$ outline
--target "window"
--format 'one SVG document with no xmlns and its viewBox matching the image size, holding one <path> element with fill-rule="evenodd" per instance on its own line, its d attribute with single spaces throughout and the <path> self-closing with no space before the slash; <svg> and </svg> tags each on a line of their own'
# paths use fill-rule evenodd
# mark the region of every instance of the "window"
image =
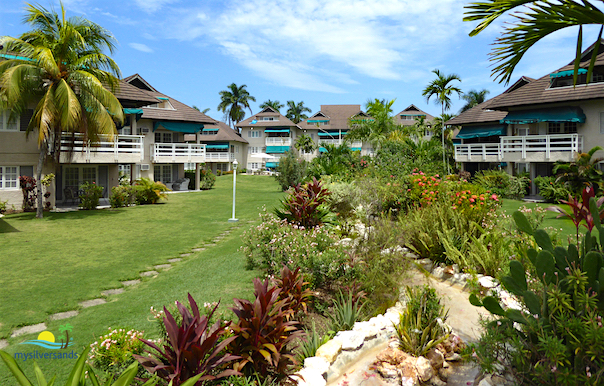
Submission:
<svg viewBox="0 0 604 386">
<path fill-rule="evenodd" d="M 274 117 L 262 117 L 262 120 L 265 121 L 274 121 L 279 120 Z"/>
<path fill-rule="evenodd" d="M 10 120 L 10 111 L 8 110 L 1 110 L 0 113 L 0 131 L 19 131 L 19 125 L 20 121 L 18 116 L 14 120 Z"/>
<path fill-rule="evenodd" d="M 154 180 L 157 181 L 161 182 L 165 184 L 173 182 L 172 181 L 172 169 L 171 165 L 154 165 Z"/>
<path fill-rule="evenodd" d="M 548 134 L 560 134 L 561 132 L 561 123 L 559 122 L 548 122 Z"/>
<path fill-rule="evenodd" d="M 577 122 L 548 122 L 548 134 L 552 135 L 555 134 L 572 134 L 577 133 Z M 601 124 L 600 132 L 602 133 L 602 126 Z"/>
<path fill-rule="evenodd" d="M 118 170 L 120 179 L 124 179 L 128 181 L 132 180 L 131 168 L 131 164 L 119 164 L 118 166 Z"/>
<path fill-rule="evenodd" d="M 260 153 L 260 147 L 249 147 L 248 149 L 248 153 L 251 154 L 255 154 Z"/>
<path fill-rule="evenodd" d="M 248 133 L 248 137 L 253 138 L 260 138 L 261 136 L 261 132 L 257 130 L 250 130 Z"/>
<path fill-rule="evenodd" d="M 235 147 L 234 145 L 230 145 L 230 152 L 233 153 L 235 152 Z"/>
<path fill-rule="evenodd" d="M 0 166 L 0 189 L 12 189 L 12 188 L 16 189 L 18 186 L 19 166 Z"/>
<path fill-rule="evenodd" d="M 85 182 L 94 183 L 98 183 L 97 179 L 97 175 L 98 175 L 96 166 L 67 166 L 63 168 L 64 175 L 63 178 L 64 183 L 64 187 L 71 188 L 76 190 Z"/>
<path fill-rule="evenodd" d="M 218 134 L 218 129 L 213 129 L 211 130 L 206 130 L 202 131 L 202 135 L 214 135 Z"/>
<path fill-rule="evenodd" d="M 177 141 L 177 133 L 163 132 L 156 132 L 155 135 L 155 142 L 158 143 L 172 143 Z"/>
<path fill-rule="evenodd" d="M 126 126 L 118 130 L 118 134 L 121 135 L 131 135 L 132 133 L 131 127 L 130 126 Z"/>
<path fill-rule="evenodd" d="M 258 170 L 260 167 L 260 163 L 256 162 L 252 162 L 248 163 L 248 169 L 254 170 Z"/>
</svg>

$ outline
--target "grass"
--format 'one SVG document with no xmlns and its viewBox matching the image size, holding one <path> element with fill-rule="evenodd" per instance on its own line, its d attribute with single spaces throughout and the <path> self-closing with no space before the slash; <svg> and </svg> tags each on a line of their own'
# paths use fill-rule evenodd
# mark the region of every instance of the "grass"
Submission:
<svg viewBox="0 0 604 386">
<path fill-rule="evenodd" d="M 576 235 L 576 229 L 571 220 L 566 218 L 556 218 L 558 213 L 547 211 L 545 215 L 544 220 L 540 227 L 541 229 L 551 227 L 557 229 L 562 237 L 562 240 L 566 241 L 568 235 Z M 501 210 L 506 212 L 509 216 L 523 206 L 532 209 L 536 207 L 540 207 L 544 209 L 551 206 L 556 205 L 551 203 L 534 203 L 517 200 L 507 199 L 503 200 Z M 572 211 L 565 205 L 560 205 L 559 206 L 571 214 Z M 580 233 L 584 233 L 586 228 L 582 227 L 581 226 Z"/>
<path fill-rule="evenodd" d="M 231 216 L 232 180 L 227 176 L 218 178 L 214 190 L 170 195 L 168 204 L 111 210 L 49 214 L 41 221 L 33 220 L 33 214 L 8 215 L 0 223 L 0 262 L 4 269 L 0 293 L 0 334 L 6 338 L 16 326 L 46 322 L 47 330 L 57 334 L 61 324 L 70 323 L 75 344 L 72 348 L 76 354 L 110 327 L 124 327 L 141 329 L 155 334 L 155 324 L 150 319 L 149 307 L 159 308 L 176 300 L 184 301 L 189 291 L 199 303 L 222 300 L 222 308 L 231 304 L 234 297 L 251 297 L 252 280 L 259 272 L 245 270 L 245 258 L 239 251 L 241 233 L 256 219 L 261 205 L 273 207 L 282 196 L 275 181 L 268 177 L 243 175 L 238 178 L 237 213 L 238 223 L 227 223 Z M 148 278 L 121 294 L 107 297 L 108 303 L 81 310 L 78 316 L 64 320 L 48 322 L 49 314 L 78 308 L 78 301 L 100 297 L 101 290 L 121 287 L 120 281 L 138 278 L 140 273 L 205 243 L 231 227 L 232 232 L 216 245 L 187 257 L 155 278 Z M 65 379 L 73 360 L 37 360 L 47 376 L 57 372 L 59 379 Z M 35 339 L 36 335 L 9 338 L 8 353 L 52 352 L 35 346 L 16 344 L 29 339 Z M 12 384 L 4 365 L 0 363 L 0 385 Z M 33 376 L 31 364 L 30 360 L 21 363 L 25 370 Z"/>
</svg>

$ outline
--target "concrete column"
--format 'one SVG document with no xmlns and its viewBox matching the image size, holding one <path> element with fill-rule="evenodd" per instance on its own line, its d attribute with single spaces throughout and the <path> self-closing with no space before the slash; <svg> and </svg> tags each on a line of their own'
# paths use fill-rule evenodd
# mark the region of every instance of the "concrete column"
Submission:
<svg viewBox="0 0 604 386">
<path fill-rule="evenodd" d="M 137 127 L 136 114 L 130 114 L 131 128 L 131 135 L 137 135 Z"/>
<path fill-rule="evenodd" d="M 200 190 L 200 165 L 199 163 L 195 163 L 195 190 L 198 191 Z M 199 144 L 201 139 L 200 136 L 200 132 L 197 132 L 196 135 L 196 143 Z"/>
</svg>

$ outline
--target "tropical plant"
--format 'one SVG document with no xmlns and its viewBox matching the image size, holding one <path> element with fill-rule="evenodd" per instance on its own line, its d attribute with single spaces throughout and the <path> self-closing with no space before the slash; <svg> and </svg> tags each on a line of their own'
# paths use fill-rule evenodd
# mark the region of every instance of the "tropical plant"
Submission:
<svg viewBox="0 0 604 386">
<path fill-rule="evenodd" d="M 81 193 L 79 197 L 80 199 L 80 206 L 85 210 L 92 210 L 96 209 L 99 203 L 100 198 L 102 197 L 104 188 L 98 185 L 94 182 L 90 182 L 86 181 L 80 187 Z"/>
<path fill-rule="evenodd" d="M 285 155 L 279 159 L 279 163 L 276 168 L 275 178 L 283 191 L 284 191 L 291 187 L 301 183 L 305 177 L 306 173 L 307 164 L 306 160 L 297 158 L 294 151 L 290 150 Z"/>
<path fill-rule="evenodd" d="M 566 217 L 572 221 L 576 228 L 576 233 L 577 241 L 579 238 L 579 229 L 584 220 L 585 222 L 584 226 L 591 232 L 596 223 L 589 206 L 591 198 L 595 198 L 595 190 L 590 187 L 587 187 L 582 190 L 581 199 L 574 197 L 569 194 L 568 201 L 560 200 L 560 202 L 569 206 L 572 210 L 572 214 L 570 214 L 560 207 L 556 206 L 549 207 L 546 209 L 560 214 L 556 218 Z M 599 220 L 604 219 L 604 209 L 599 209 L 604 203 L 604 197 L 600 197 L 595 202 L 598 213 Z"/>
<path fill-rule="evenodd" d="M 304 336 L 301 341 L 298 347 L 297 358 L 298 362 L 303 363 L 305 358 L 314 357 L 316 354 L 317 350 L 331 339 L 332 335 L 330 334 L 321 335 L 317 330 L 314 321 L 313 321 L 310 329 L 304 329 Z"/>
<path fill-rule="evenodd" d="M 227 326 L 218 321 L 211 327 L 209 321 L 219 304 L 214 307 L 209 316 L 201 315 L 197 305 L 192 296 L 188 294 L 189 305 L 191 312 L 178 301 L 177 305 L 181 318 L 180 326 L 169 311 L 164 306 L 164 313 L 163 320 L 168 337 L 166 342 L 161 347 L 150 341 L 142 339 L 140 340 L 155 351 L 147 351 L 150 356 L 133 355 L 148 372 L 154 374 L 175 386 L 181 385 L 190 378 L 199 375 L 198 382 L 194 385 L 199 386 L 205 381 L 217 379 L 239 374 L 237 371 L 231 369 L 221 370 L 226 366 L 240 357 L 222 351 L 237 337 L 224 337 L 227 332 Z"/>
<path fill-rule="evenodd" d="M 349 174 L 353 169 L 354 163 L 359 164 L 361 161 L 360 155 L 356 154 L 352 151 L 350 147 L 345 144 L 337 145 L 321 143 L 321 154 L 313 159 L 308 167 L 307 172 L 309 178 L 312 177 L 319 179 L 323 176 L 332 175 L 338 175 L 342 177 L 346 174 Z"/>
<path fill-rule="evenodd" d="M 367 112 L 368 118 L 357 116 L 349 117 L 349 125 L 351 128 L 346 138 L 349 141 L 356 140 L 369 142 L 378 150 L 381 145 L 396 128 L 396 124 L 392 115 L 392 106 L 395 100 L 381 100 L 377 99 L 367 101 L 365 106 Z"/>
<path fill-rule="evenodd" d="M 287 105 L 288 109 L 286 115 L 286 117 L 292 121 L 293 123 L 298 124 L 302 119 L 309 119 L 305 112 L 311 113 L 311 109 L 305 106 L 303 101 L 296 103 L 292 100 L 287 101 Z"/>
<path fill-rule="evenodd" d="M 221 101 L 217 108 L 217 110 L 225 114 L 225 120 L 231 127 L 245 118 L 245 113 L 244 109 L 249 109 L 251 115 L 252 111 L 249 102 L 251 101 L 255 102 L 256 101 L 255 97 L 251 96 L 246 89 L 246 85 L 237 86 L 234 82 L 228 86 L 228 90 L 219 91 Z"/>
<path fill-rule="evenodd" d="M 365 303 L 365 293 L 361 291 L 357 293 L 352 293 L 355 291 L 348 290 L 344 295 L 341 290 L 334 300 L 333 311 L 331 315 L 331 327 L 333 331 L 351 330 L 356 322 L 361 320 Z"/>
<path fill-rule="evenodd" d="M 305 134 L 303 134 L 297 138 L 294 146 L 298 151 L 302 151 L 305 153 L 311 153 L 315 151 L 317 147 L 317 146 L 311 137 Z"/>
<path fill-rule="evenodd" d="M 276 287 L 269 287 L 269 280 L 263 282 L 256 278 L 253 283 L 255 289 L 253 302 L 245 299 L 233 299 L 235 306 L 231 309 L 239 320 L 236 324 L 231 325 L 235 339 L 230 343 L 228 350 L 241 358 L 233 365 L 234 369 L 248 375 L 258 372 L 262 377 L 271 376 L 282 378 L 290 372 L 295 362 L 290 346 L 291 341 L 298 338 L 300 334 L 297 321 L 287 319 L 286 315 L 291 311 L 287 309 L 288 299 L 279 299 L 280 289 Z"/>
<path fill-rule="evenodd" d="M 275 214 L 280 218 L 300 227 L 311 228 L 322 225 L 327 220 L 330 213 L 326 200 L 330 193 L 322 184 L 313 177 L 313 180 L 303 185 L 299 184 L 295 186 L 288 196 L 281 202 L 282 209 L 275 208 Z"/>
<path fill-rule="evenodd" d="M 435 103 L 441 105 L 441 118 L 444 120 L 445 111 L 450 109 L 451 105 L 451 95 L 456 92 L 460 97 L 462 94 L 462 90 L 450 83 L 457 81 L 461 82 L 460 77 L 456 74 L 444 75 L 437 69 L 432 71 L 436 76 L 437 78 L 429 83 L 421 94 L 426 97 L 427 103 L 433 95 L 435 98 Z M 450 166 L 446 161 L 444 127 L 444 122 L 443 122 L 441 131 L 442 133 L 443 159 L 443 163 L 449 174 Z"/>
<path fill-rule="evenodd" d="M 427 286 L 419 287 L 407 287 L 407 295 L 408 301 L 405 310 L 400 315 L 399 323 L 394 325 L 399 343 L 400 349 L 415 356 L 419 356 L 426 355 L 429 350 L 441 343 L 448 338 L 449 332 L 444 323 L 448 316 L 448 312 L 441 303 L 435 290 Z"/>
<path fill-rule="evenodd" d="M 6 211 L 8 201 L 0 201 L 0 215 L 4 214 Z"/>
<path fill-rule="evenodd" d="M 91 350 L 89 356 L 89 361 L 95 369 L 103 371 L 109 377 L 114 378 L 119 375 L 136 360 L 133 356 L 143 354 L 145 344 L 139 339 L 143 337 L 143 332 L 131 329 L 129 330 L 128 329 L 110 329 L 106 334 L 101 336 L 90 345 Z M 139 378 L 144 377 L 145 370 L 139 367 Z"/>
<path fill-rule="evenodd" d="M 464 105 L 460 110 L 460 114 L 486 101 L 486 96 L 490 93 L 488 89 L 483 89 L 480 91 L 475 90 L 471 90 L 464 94 L 460 97 L 467 102 Z"/>
<path fill-rule="evenodd" d="M 36 204 L 36 198 L 38 195 L 36 189 L 36 179 L 32 177 L 28 176 L 20 176 L 19 181 L 23 196 L 23 202 L 22 207 L 23 211 L 28 212 L 33 210 Z"/>
<path fill-rule="evenodd" d="M 120 71 L 113 59 L 103 53 L 106 48 L 112 54 L 115 47 L 115 39 L 108 31 L 96 24 L 80 17 L 66 18 L 63 5 L 60 15 L 41 6 L 28 4 L 24 21 L 33 29 L 16 38 L 5 36 L 0 39 L 0 45 L 15 56 L 0 63 L 0 102 L 10 110 L 13 119 L 25 113 L 32 101 L 38 101 L 25 134 L 37 131 L 38 146 L 40 150 L 36 173 L 37 187 L 37 218 L 43 218 L 41 174 L 48 152 L 59 162 L 61 147 L 61 132 L 81 133 L 85 137 L 83 143 L 98 143 L 102 135 L 112 138 L 116 131 L 115 121 L 121 124 L 124 118 L 122 106 L 112 92 L 116 90 Z"/>
<path fill-rule="evenodd" d="M 549 201 L 553 201 L 558 202 L 565 199 L 570 195 L 571 195 L 571 191 L 567 188 L 566 183 L 562 181 L 558 181 L 556 177 L 552 176 L 538 176 L 533 179 L 533 181 L 538 188 L 539 195 Z"/>
<path fill-rule="evenodd" d="M 553 173 L 557 175 L 557 181 L 562 181 L 566 184 L 574 195 L 580 195 L 584 188 L 589 186 L 593 188 L 596 195 L 598 195 L 602 187 L 604 174 L 598 167 L 599 162 L 603 160 L 604 158 L 594 156 L 596 152 L 603 149 L 598 146 L 591 148 L 587 153 L 577 153 L 574 161 L 570 163 L 557 162 L 554 166 Z"/>
<path fill-rule="evenodd" d="M 135 193 L 134 188 L 130 185 L 120 185 L 112 187 L 111 192 L 112 192 L 109 198 L 109 203 L 112 208 L 116 208 L 125 207 L 135 203 Z"/>
<path fill-rule="evenodd" d="M 207 190 L 211 189 L 214 185 L 216 180 L 216 176 L 209 170 L 205 170 L 203 168 L 200 172 L 200 189 L 203 190 Z"/>
<path fill-rule="evenodd" d="M 142 178 L 137 180 L 134 187 L 136 194 L 135 200 L 137 205 L 151 204 L 155 204 L 161 199 L 167 199 L 167 195 L 165 192 L 169 190 L 164 184 L 160 182 L 156 182 L 150 179 L 146 178 Z"/>
<path fill-rule="evenodd" d="M 502 170 L 483 170 L 475 174 L 472 182 L 501 197 L 506 198 L 518 199 L 524 197 L 526 189 L 530 182 L 527 177 L 517 176 L 513 176 Z"/>
<path fill-rule="evenodd" d="M 269 107 L 273 109 L 278 112 L 280 112 L 280 109 L 285 106 L 282 104 L 277 100 L 273 101 L 269 99 L 268 100 L 262 103 L 259 107 L 262 109 Z"/>
<path fill-rule="evenodd" d="M 486 0 L 473 2 L 466 6 L 464 21 L 479 21 L 480 23 L 470 32 L 470 36 L 474 36 L 484 30 L 493 22 L 509 12 L 515 11 L 513 21 L 505 26 L 501 36 L 496 40 L 490 56 L 492 61 L 497 62 L 492 71 L 492 75 L 501 82 L 508 83 L 516 66 L 527 51 L 535 44 L 551 34 L 568 27 L 579 26 L 574 72 L 574 83 L 576 84 L 581 55 L 583 25 L 593 24 L 602 26 L 604 22 L 604 12 L 589 1 L 561 0 L 556 2 L 527 0 L 516 1 L 509 0 Z M 590 79 L 599 50 L 603 26 L 595 42 L 586 80 Z"/>
<path fill-rule="evenodd" d="M 297 316 L 301 312 L 305 314 L 307 313 L 307 306 L 312 296 L 312 292 L 309 288 L 309 283 L 304 280 L 300 267 L 296 267 L 293 271 L 284 265 L 281 271 L 280 277 L 275 280 L 275 285 L 280 291 L 278 300 L 286 300 L 284 308 L 286 311 L 285 317 L 290 320 Z"/>
</svg>

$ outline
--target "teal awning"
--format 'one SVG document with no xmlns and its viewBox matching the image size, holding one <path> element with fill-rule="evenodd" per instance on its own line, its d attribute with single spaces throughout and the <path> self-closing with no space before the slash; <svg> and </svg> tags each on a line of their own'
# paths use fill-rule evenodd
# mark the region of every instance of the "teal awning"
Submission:
<svg viewBox="0 0 604 386">
<path fill-rule="evenodd" d="M 201 131 L 205 132 L 209 132 L 214 131 L 218 132 L 219 130 L 219 128 L 203 128 L 203 130 Z"/>
<path fill-rule="evenodd" d="M 281 129 L 265 129 L 265 132 L 268 133 L 289 133 L 290 131 L 290 129 L 283 128 Z"/>
<path fill-rule="evenodd" d="M 140 108 L 124 108 L 124 114 L 134 114 L 141 115 L 143 114 L 143 110 Z"/>
<path fill-rule="evenodd" d="M 222 149 L 228 149 L 230 145 L 226 144 L 212 143 L 210 144 L 206 144 L 206 149 L 215 149 L 213 150 Z"/>
<path fill-rule="evenodd" d="M 352 147 L 351 150 L 354 151 L 360 151 L 363 149 L 360 147 Z"/>
<path fill-rule="evenodd" d="M 279 162 L 266 162 L 265 166 L 268 168 L 276 168 L 279 164 Z"/>
<path fill-rule="evenodd" d="M 487 126 L 463 126 L 455 138 L 462 139 L 477 138 L 481 137 L 500 136 L 505 136 L 507 133 L 506 129 L 506 125 L 491 125 Z"/>
<path fill-rule="evenodd" d="M 327 149 L 323 147 L 319 147 L 319 151 L 320 153 L 324 153 L 327 152 Z"/>
<path fill-rule="evenodd" d="M 160 125 L 167 130 L 172 131 L 192 134 L 201 131 L 205 126 L 201 123 L 178 122 L 168 121 L 155 121 L 153 131 L 156 131 Z"/>
<path fill-rule="evenodd" d="M 560 107 L 541 109 L 516 111 L 512 111 L 503 119 L 499 122 L 510 124 L 523 124 L 539 122 L 571 122 L 584 123 L 586 118 L 585 115 L 580 107 L 572 106 L 562 106 Z"/>
<path fill-rule="evenodd" d="M 267 154 L 274 153 L 285 153 L 290 150 L 290 146 L 267 146 L 266 148 L 266 152 Z"/>
<path fill-rule="evenodd" d="M 328 120 L 307 120 L 307 123 L 327 123 L 330 121 Z"/>
<path fill-rule="evenodd" d="M 566 71 L 562 71 L 550 74 L 550 78 L 555 78 L 562 77 L 573 76 L 574 74 L 574 70 L 568 70 Z M 588 71 L 586 69 L 580 68 L 578 70 L 578 74 L 586 74 Z"/>
<path fill-rule="evenodd" d="M 341 132 L 335 131 L 330 131 L 328 132 L 318 132 L 318 136 L 334 137 L 335 138 L 339 137 L 340 133 Z M 346 135 L 347 133 L 347 131 L 343 131 L 342 130 L 341 135 Z"/>
<path fill-rule="evenodd" d="M 157 99 L 167 101 L 170 99 L 166 97 L 157 97 Z"/>
</svg>

